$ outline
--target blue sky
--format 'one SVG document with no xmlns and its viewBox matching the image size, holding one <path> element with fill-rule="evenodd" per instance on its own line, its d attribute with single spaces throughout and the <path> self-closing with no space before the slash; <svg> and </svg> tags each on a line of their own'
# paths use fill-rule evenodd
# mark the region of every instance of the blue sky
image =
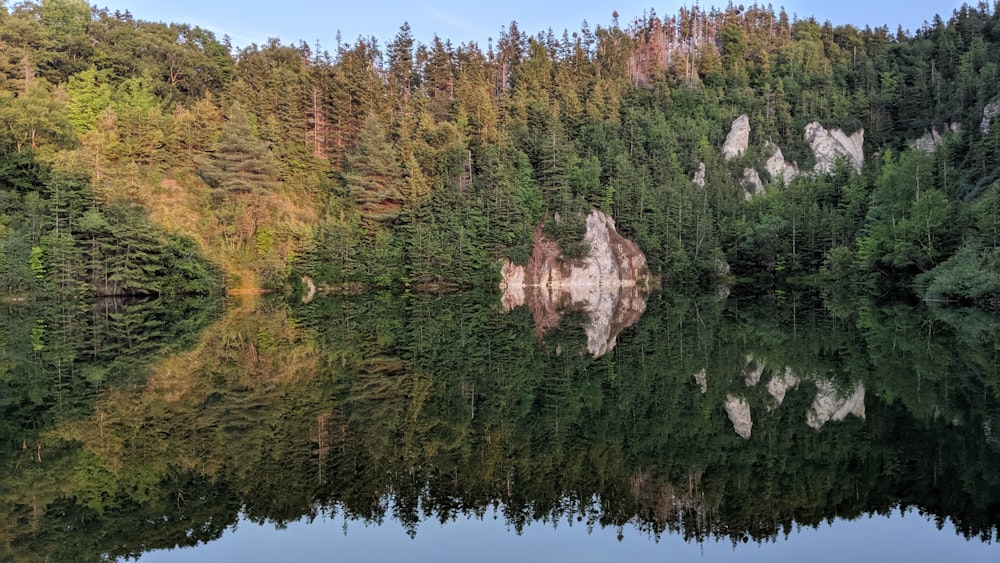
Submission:
<svg viewBox="0 0 1000 563">
<path fill-rule="evenodd" d="M 515 20 L 522 31 L 533 35 L 550 27 L 560 36 L 564 29 L 579 30 L 582 21 L 587 20 L 593 30 L 597 25 L 610 25 L 612 12 L 618 10 L 622 26 L 651 8 L 661 15 L 675 13 L 681 5 L 693 5 L 692 1 L 651 2 L 647 0 L 577 0 L 571 3 L 516 0 L 483 1 L 477 0 L 362 0 L 318 2 L 314 0 L 240 0 L 90 0 L 94 4 L 114 10 L 129 10 L 137 19 L 189 23 L 212 30 L 217 36 L 228 35 L 236 46 L 266 42 L 269 37 L 278 37 L 285 43 L 298 43 L 301 39 L 312 45 L 319 41 L 322 47 L 332 51 L 338 29 L 345 42 L 351 43 L 360 35 L 376 37 L 383 46 L 395 36 L 403 22 L 409 22 L 416 41 L 429 43 L 435 34 L 457 45 L 475 40 L 485 50 L 488 37 L 498 37 L 500 28 Z M 761 4 L 771 3 L 777 11 L 782 5 L 790 15 L 814 16 L 821 21 L 829 20 L 835 24 L 848 23 L 861 27 L 887 25 L 894 31 L 899 24 L 912 32 L 939 12 L 945 20 L 964 2 L 952 0 L 911 0 L 907 2 L 877 2 L 870 0 L 828 0 L 821 2 L 805 0 L 765 1 Z M 697 3 L 702 6 L 726 6 L 726 0 Z M 734 4 L 752 4 L 748 0 L 734 0 Z"/>
</svg>

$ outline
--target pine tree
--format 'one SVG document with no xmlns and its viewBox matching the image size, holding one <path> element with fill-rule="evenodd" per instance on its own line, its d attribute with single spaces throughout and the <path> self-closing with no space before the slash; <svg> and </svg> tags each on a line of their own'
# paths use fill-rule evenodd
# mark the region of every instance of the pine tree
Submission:
<svg viewBox="0 0 1000 563">
<path fill-rule="evenodd" d="M 359 144 L 355 152 L 348 156 L 348 164 L 345 178 L 350 195 L 360 211 L 363 221 L 369 224 L 392 221 L 400 213 L 402 202 L 402 171 L 394 148 L 387 138 L 380 120 L 374 115 L 369 115 L 362 126 Z"/>
<path fill-rule="evenodd" d="M 221 137 L 212 150 L 204 157 L 197 159 L 199 172 L 224 200 L 250 194 L 259 195 L 277 189 L 279 176 L 277 163 L 267 143 L 257 137 L 251 125 L 249 116 L 240 104 L 236 103 L 231 108 L 226 121 L 222 128 Z"/>
</svg>

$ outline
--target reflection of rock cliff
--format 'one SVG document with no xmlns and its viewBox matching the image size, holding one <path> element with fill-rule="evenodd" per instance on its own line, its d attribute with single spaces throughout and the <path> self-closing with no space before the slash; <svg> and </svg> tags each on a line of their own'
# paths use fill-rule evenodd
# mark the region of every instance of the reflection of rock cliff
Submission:
<svg viewBox="0 0 1000 563">
<path fill-rule="evenodd" d="M 849 415 L 865 420 L 865 389 L 863 383 L 857 382 L 848 396 L 838 390 L 830 380 L 816 376 L 799 377 L 789 366 L 772 373 L 767 385 L 767 391 L 771 398 L 767 407 L 767 412 L 772 412 L 782 404 L 788 391 L 798 388 L 802 380 L 809 380 L 815 383 L 817 393 L 811 407 L 806 414 L 806 422 L 809 427 L 819 430 L 829 421 L 841 422 Z M 753 423 L 750 402 L 744 397 L 731 394 L 727 394 L 724 406 L 734 430 L 738 435 L 746 439 L 750 439 Z M 747 355 L 741 375 L 746 387 L 756 387 L 767 370 L 765 362 L 752 356 Z M 693 375 L 702 394 L 706 394 L 708 387 L 707 369 L 703 369 Z"/>
<path fill-rule="evenodd" d="M 751 414 L 750 406 L 745 398 L 728 395 L 724 406 L 736 433 L 745 439 L 750 439 L 753 424 Z"/>
<path fill-rule="evenodd" d="M 828 421 L 844 421 L 849 413 L 860 419 L 865 419 L 865 387 L 860 381 L 856 384 L 850 396 L 846 397 L 841 396 L 830 382 L 820 381 L 817 384 L 817 395 L 807 415 L 807 423 L 811 428 L 819 429 Z"/>
<path fill-rule="evenodd" d="M 558 243 L 544 237 L 541 226 L 537 229 L 533 253 L 526 267 L 506 261 L 502 269 L 503 303 L 506 311 L 527 303 L 534 317 L 537 331 L 540 337 L 549 329 L 558 325 L 564 311 L 584 311 L 590 319 L 586 327 L 589 352 L 598 358 L 613 348 L 618 332 L 638 321 L 646 305 L 642 292 L 650 283 L 644 255 L 637 245 L 621 236 L 616 230 L 613 220 L 595 209 L 587 216 L 584 242 L 588 250 L 583 258 L 568 259 L 561 254 Z"/>
</svg>

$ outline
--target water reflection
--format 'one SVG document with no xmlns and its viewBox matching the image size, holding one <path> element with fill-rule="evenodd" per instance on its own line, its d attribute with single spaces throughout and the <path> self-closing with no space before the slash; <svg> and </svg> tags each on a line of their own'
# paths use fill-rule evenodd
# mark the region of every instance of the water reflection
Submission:
<svg viewBox="0 0 1000 563">
<path fill-rule="evenodd" d="M 3 321 L 4 474 L 0 479 L 3 559 L 89 561 L 211 541 L 241 520 L 281 526 L 339 515 L 372 524 L 394 521 L 414 536 L 423 522 L 482 517 L 492 511 L 515 533 L 535 522 L 576 522 L 585 529 L 633 530 L 656 538 L 671 535 L 690 541 L 778 541 L 798 527 L 910 507 L 940 522 L 950 519 L 961 536 L 995 541 L 1000 514 L 1000 451 L 993 429 L 1000 427 L 997 319 L 902 308 L 787 306 L 783 302 L 651 297 L 641 319 L 618 336 L 615 352 L 594 358 L 585 335 L 590 317 L 567 315 L 538 342 L 534 317 L 524 308 L 501 312 L 493 295 L 462 294 L 401 299 L 383 295 L 320 298 L 304 306 L 269 299 L 253 303 L 229 302 L 220 318 L 205 328 L 160 313 L 109 328 L 161 360 L 121 380 L 111 376 L 87 388 L 70 411 L 60 410 L 74 390 L 60 387 L 60 400 L 35 401 L 29 380 L 80 382 L 117 364 L 106 354 L 87 355 L 86 338 L 68 348 L 34 350 L 32 333 L 40 318 L 47 333 L 87 333 L 60 325 L 62 316 L 23 309 Z M 143 341 L 139 325 L 158 319 L 161 337 Z M 180 348 L 173 344 L 185 329 L 201 333 Z"/>
<path fill-rule="evenodd" d="M 639 320 L 646 309 L 645 292 L 635 285 L 625 286 L 574 285 L 566 287 L 506 286 L 501 301 L 508 312 L 526 304 L 534 319 L 535 331 L 540 341 L 544 339 L 545 333 L 559 326 L 566 313 L 582 313 L 586 320 L 583 327 L 586 336 L 587 350 L 593 357 L 599 358 L 614 348 L 619 334 Z"/>
<path fill-rule="evenodd" d="M 766 411 L 770 412 L 781 406 L 788 391 L 798 391 L 800 383 L 804 380 L 812 382 L 815 387 L 815 397 L 805 416 L 805 421 L 808 426 L 818 430 L 829 421 L 841 422 L 850 414 L 863 420 L 865 416 L 865 388 L 863 382 L 859 381 L 851 388 L 841 389 L 831 380 L 816 374 L 809 374 L 801 377 L 795 374 L 792 368 L 787 366 L 773 371 L 766 386 L 769 397 L 762 400 L 766 405 Z M 724 407 L 735 432 L 744 439 L 750 439 L 753 423 L 751 406 L 744 394 L 727 394 Z M 747 355 L 746 362 L 741 373 L 745 386 L 749 388 L 757 386 L 767 369 L 766 362 Z M 708 392 L 708 370 L 703 368 L 693 376 L 703 394 Z"/>
</svg>

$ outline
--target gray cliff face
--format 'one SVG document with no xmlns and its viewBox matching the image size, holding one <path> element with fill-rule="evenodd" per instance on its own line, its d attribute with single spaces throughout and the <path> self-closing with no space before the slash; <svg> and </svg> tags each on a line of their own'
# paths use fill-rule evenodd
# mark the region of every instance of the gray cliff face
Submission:
<svg viewBox="0 0 1000 563">
<path fill-rule="evenodd" d="M 557 242 L 545 238 L 540 225 L 537 230 L 533 252 L 526 267 L 506 261 L 501 270 L 502 303 L 507 311 L 526 303 L 532 312 L 539 338 L 548 330 L 558 325 L 564 311 L 575 310 L 586 312 L 589 321 L 585 329 L 588 341 L 588 351 L 597 358 L 614 348 L 618 332 L 638 321 L 645 309 L 644 290 L 650 282 L 644 255 L 637 245 L 621 236 L 615 228 L 614 221 L 602 212 L 595 210 L 587 216 L 585 240 L 588 250 L 587 255 L 578 259 L 568 259 L 561 254 Z"/>
<path fill-rule="evenodd" d="M 736 433 L 744 439 L 750 439 L 753 424 L 752 420 L 750 406 L 746 399 L 728 394 L 725 403 L 725 409 Z"/>
<path fill-rule="evenodd" d="M 745 168 L 743 177 L 741 180 L 741 185 L 744 191 L 744 199 L 749 200 L 756 196 L 764 193 L 764 186 L 759 174 L 755 169 L 749 168 Z"/>
<path fill-rule="evenodd" d="M 805 414 L 805 421 L 808 426 L 818 430 L 829 422 L 839 422 L 845 420 L 848 415 L 852 415 L 863 420 L 865 416 L 865 389 L 863 383 L 857 382 L 852 390 L 846 395 L 838 391 L 832 382 L 827 379 L 814 374 L 801 376 L 794 373 L 790 367 L 769 370 L 770 374 L 766 384 L 766 389 L 770 399 L 759 406 L 766 407 L 766 412 L 772 412 L 781 406 L 788 392 L 799 389 L 801 381 L 812 381 L 815 385 L 817 391 L 812 404 Z M 750 400 L 742 396 L 727 393 L 724 407 L 735 432 L 745 440 L 751 437 L 753 423 Z M 757 387 L 769 371 L 764 361 L 747 354 L 740 375 L 746 387 Z M 707 392 L 707 374 L 704 368 L 692 375 L 702 394 Z"/>
<path fill-rule="evenodd" d="M 944 139 L 937 127 L 932 127 L 930 131 L 912 142 L 912 147 L 917 150 L 930 154 L 932 153 L 943 143 Z M 958 133 L 961 128 L 959 123 L 945 123 L 942 128 L 943 134 L 954 133 Z"/>
<path fill-rule="evenodd" d="M 865 389 L 861 381 L 857 383 L 851 395 L 847 397 L 840 396 L 829 381 L 817 381 L 817 394 L 807 416 L 807 424 L 814 429 L 819 429 L 828 421 L 842 421 L 850 414 L 862 419 L 865 419 Z"/>
<path fill-rule="evenodd" d="M 695 173 L 691 181 L 700 188 L 704 188 L 706 184 L 706 167 L 704 163 L 705 162 L 701 162 L 698 169 Z"/>
<path fill-rule="evenodd" d="M 787 186 L 799 175 L 799 170 L 797 164 L 787 162 L 780 148 L 769 140 L 766 147 L 772 152 L 772 156 L 767 160 L 765 166 L 772 182 L 776 182 L 780 177 L 784 185 Z"/>
<path fill-rule="evenodd" d="M 984 107 L 983 118 L 981 125 L 981 131 L 984 135 L 989 133 L 993 119 L 1000 116 L 1000 97 L 997 97 Z"/>
<path fill-rule="evenodd" d="M 849 136 L 839 129 L 828 130 L 816 121 L 806 125 L 804 136 L 814 155 L 816 164 L 811 174 L 830 174 L 837 159 L 845 159 L 853 168 L 859 174 L 864 164 L 864 131 L 860 130 Z M 769 141 L 765 145 L 771 155 L 764 164 L 771 183 L 781 181 L 786 186 L 805 172 L 801 171 L 797 164 L 786 161 L 779 146 Z M 744 114 L 734 121 L 722 149 L 723 156 L 727 161 L 744 154 L 748 148 L 751 128 L 748 117 Z M 765 187 L 758 171 L 753 168 L 746 168 L 739 182 L 744 191 L 744 199 L 748 200 L 765 192 Z M 696 185 L 704 186 L 704 173 L 701 167 L 692 180 Z"/>
<path fill-rule="evenodd" d="M 744 114 L 737 118 L 732 124 L 731 129 L 727 136 L 723 149 L 723 157 L 728 161 L 745 153 L 749 145 L 749 137 L 751 129 L 748 116 Z"/>
<path fill-rule="evenodd" d="M 827 130 L 819 122 L 812 122 L 805 127 L 805 140 L 810 145 L 816 160 L 814 172 L 818 174 L 828 174 L 832 172 L 835 163 L 838 158 L 844 158 L 860 175 L 864 162 L 863 144 L 864 140 L 864 130 L 860 129 L 849 137 L 840 129 Z"/>
</svg>

